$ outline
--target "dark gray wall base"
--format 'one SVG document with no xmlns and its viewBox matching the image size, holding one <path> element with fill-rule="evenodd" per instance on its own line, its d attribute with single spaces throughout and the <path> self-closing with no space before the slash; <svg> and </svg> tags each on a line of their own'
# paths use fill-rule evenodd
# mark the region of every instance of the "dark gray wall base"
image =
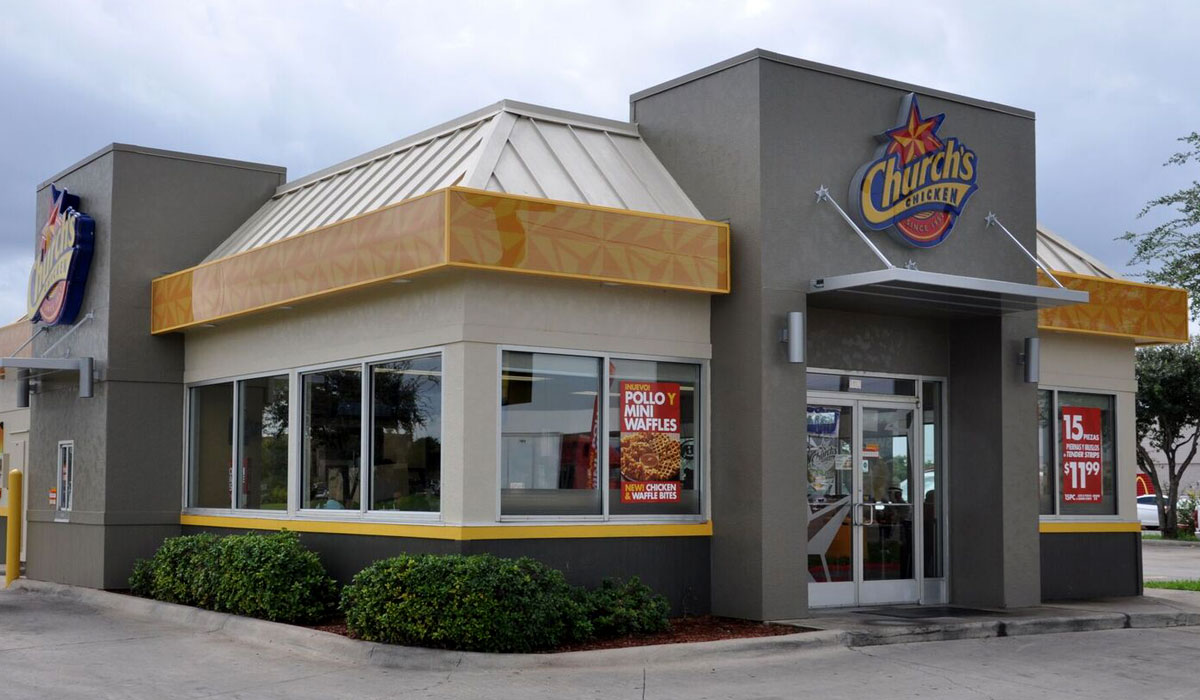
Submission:
<svg viewBox="0 0 1200 700">
<path fill-rule="evenodd" d="M 7 516 L 0 516 L 0 560 L 1 562 L 6 555 L 7 549 Z"/>
<path fill-rule="evenodd" d="M 1047 601 L 1142 595 L 1142 565 L 1140 533 L 1040 533 L 1042 601 Z"/>
<path fill-rule="evenodd" d="M 488 553 L 503 557 L 529 556 L 563 572 L 572 584 L 593 587 L 607 577 L 627 578 L 636 575 L 654 590 L 666 596 L 671 604 L 673 614 L 707 614 L 710 610 L 710 543 L 708 537 L 560 539 L 455 541 L 375 536 L 301 533 L 302 543 L 318 553 L 330 574 L 345 584 L 359 571 L 374 561 L 405 553 L 473 554 Z M 183 527 L 184 534 L 207 532 L 218 535 L 239 534 L 249 531 L 226 528 Z"/>
</svg>

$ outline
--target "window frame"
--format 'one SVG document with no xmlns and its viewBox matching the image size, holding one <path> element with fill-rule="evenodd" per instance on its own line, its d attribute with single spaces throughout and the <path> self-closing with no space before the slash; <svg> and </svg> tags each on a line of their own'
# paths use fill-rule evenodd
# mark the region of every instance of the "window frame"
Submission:
<svg viewBox="0 0 1200 700">
<path fill-rule="evenodd" d="M 1121 430 L 1118 406 L 1119 396 L 1117 392 L 1069 386 L 1038 384 L 1036 390 L 1050 392 L 1050 422 L 1051 466 L 1054 474 L 1052 500 L 1054 507 L 1054 513 L 1041 513 L 1039 504 L 1039 520 L 1071 522 L 1120 521 L 1122 489 L 1120 482 L 1120 438 Z M 1062 512 L 1061 491 L 1061 458 L 1060 393 L 1081 394 L 1108 398 L 1111 402 L 1113 434 L 1112 439 L 1113 450 L 1112 471 L 1113 495 L 1113 513 L 1082 514 Z"/>
<path fill-rule="evenodd" d="M 445 351 L 442 345 L 428 347 L 227 376 L 186 383 L 184 387 L 182 510 L 183 514 L 246 517 L 282 520 L 402 522 L 407 523 L 436 523 L 442 521 L 442 510 L 430 511 L 369 510 L 371 485 L 369 455 L 372 403 L 370 373 L 372 365 L 421 357 L 438 357 L 442 380 L 439 384 L 439 406 L 445 408 Z M 239 382 L 277 376 L 288 376 L 288 496 L 286 510 L 236 508 L 236 489 L 232 489 L 228 507 L 215 508 L 189 507 L 191 430 L 191 390 L 198 387 L 228 383 L 233 385 L 233 484 L 241 483 L 241 426 Z M 339 368 L 357 368 L 360 372 L 360 474 L 364 475 L 359 508 L 354 510 L 334 510 L 302 508 L 303 468 L 303 375 Z"/>
<path fill-rule="evenodd" d="M 57 442 L 56 459 L 56 489 L 55 514 L 56 518 L 66 518 L 72 512 L 73 506 L 75 468 L 74 455 L 75 450 L 74 440 L 63 440 Z M 66 479 L 64 481 L 62 463 L 64 451 L 70 455 L 70 469 Z"/>
<path fill-rule="evenodd" d="M 495 382 L 495 482 L 494 505 L 496 521 L 501 523 L 522 522 L 547 523 L 617 523 L 626 524 L 659 523 L 695 523 L 708 521 L 711 503 L 709 489 L 710 404 L 709 399 L 710 361 L 705 358 L 600 351 L 555 347 L 497 344 Z M 503 417 L 503 356 L 505 352 L 533 353 L 599 359 L 601 366 L 600 380 L 604 410 L 599 431 L 604 445 L 599 449 L 600 461 L 598 466 L 602 495 L 601 513 L 593 515 L 519 515 L 502 513 Z M 700 512 L 696 514 L 611 514 L 610 509 L 611 489 L 607 488 L 610 467 L 608 433 L 614 419 L 610 404 L 611 362 L 615 360 L 626 360 L 687 364 L 698 367 L 700 403 L 696 418 L 700 424 L 696 432 L 701 444 L 697 450 L 701 464 L 697 474 L 697 487 L 700 491 Z"/>
</svg>

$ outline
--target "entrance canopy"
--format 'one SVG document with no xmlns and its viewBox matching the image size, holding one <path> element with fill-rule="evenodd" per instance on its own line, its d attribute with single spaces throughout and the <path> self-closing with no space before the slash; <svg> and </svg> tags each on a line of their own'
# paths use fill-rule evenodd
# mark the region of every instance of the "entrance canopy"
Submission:
<svg viewBox="0 0 1200 700">
<path fill-rule="evenodd" d="M 891 268 L 815 279 L 810 282 L 809 305 L 818 307 L 908 315 L 952 317 L 991 316 L 1070 305 L 1089 303 L 1088 291 L 1081 291 L 899 268 Z"/>
</svg>

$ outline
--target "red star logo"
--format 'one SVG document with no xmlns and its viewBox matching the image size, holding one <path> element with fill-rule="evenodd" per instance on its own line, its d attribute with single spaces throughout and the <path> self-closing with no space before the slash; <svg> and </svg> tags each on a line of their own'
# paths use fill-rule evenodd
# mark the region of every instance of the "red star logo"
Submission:
<svg viewBox="0 0 1200 700">
<path fill-rule="evenodd" d="M 939 114 L 926 120 L 922 118 L 915 95 L 913 96 L 910 105 L 909 113 L 904 124 L 884 133 L 889 142 L 887 148 L 887 154 L 900 154 L 901 165 L 905 165 L 943 147 L 943 142 L 938 138 L 936 133 L 946 115 Z"/>
</svg>

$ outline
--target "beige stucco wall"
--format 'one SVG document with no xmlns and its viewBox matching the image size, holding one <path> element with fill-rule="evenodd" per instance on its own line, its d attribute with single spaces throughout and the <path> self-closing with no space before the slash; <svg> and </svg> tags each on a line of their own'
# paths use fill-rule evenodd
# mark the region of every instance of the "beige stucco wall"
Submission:
<svg viewBox="0 0 1200 700">
<path fill-rule="evenodd" d="M 708 295 L 571 280 L 558 280 L 482 271 L 450 271 L 416 278 L 409 284 L 386 284 L 296 306 L 289 310 L 272 310 L 187 333 L 185 344 L 185 382 L 192 383 L 375 357 L 425 348 L 441 348 L 443 357 L 442 521 L 454 524 L 494 523 L 498 516 L 498 428 L 499 346 L 521 346 L 708 360 L 711 356 Z"/>
<path fill-rule="evenodd" d="M 1122 520 L 1136 520 L 1135 481 L 1137 472 L 1136 459 L 1136 406 L 1135 345 L 1132 339 L 1069 333 L 1041 332 L 1040 387 L 1087 392 L 1115 394 L 1116 400 L 1118 517 Z"/>
</svg>

